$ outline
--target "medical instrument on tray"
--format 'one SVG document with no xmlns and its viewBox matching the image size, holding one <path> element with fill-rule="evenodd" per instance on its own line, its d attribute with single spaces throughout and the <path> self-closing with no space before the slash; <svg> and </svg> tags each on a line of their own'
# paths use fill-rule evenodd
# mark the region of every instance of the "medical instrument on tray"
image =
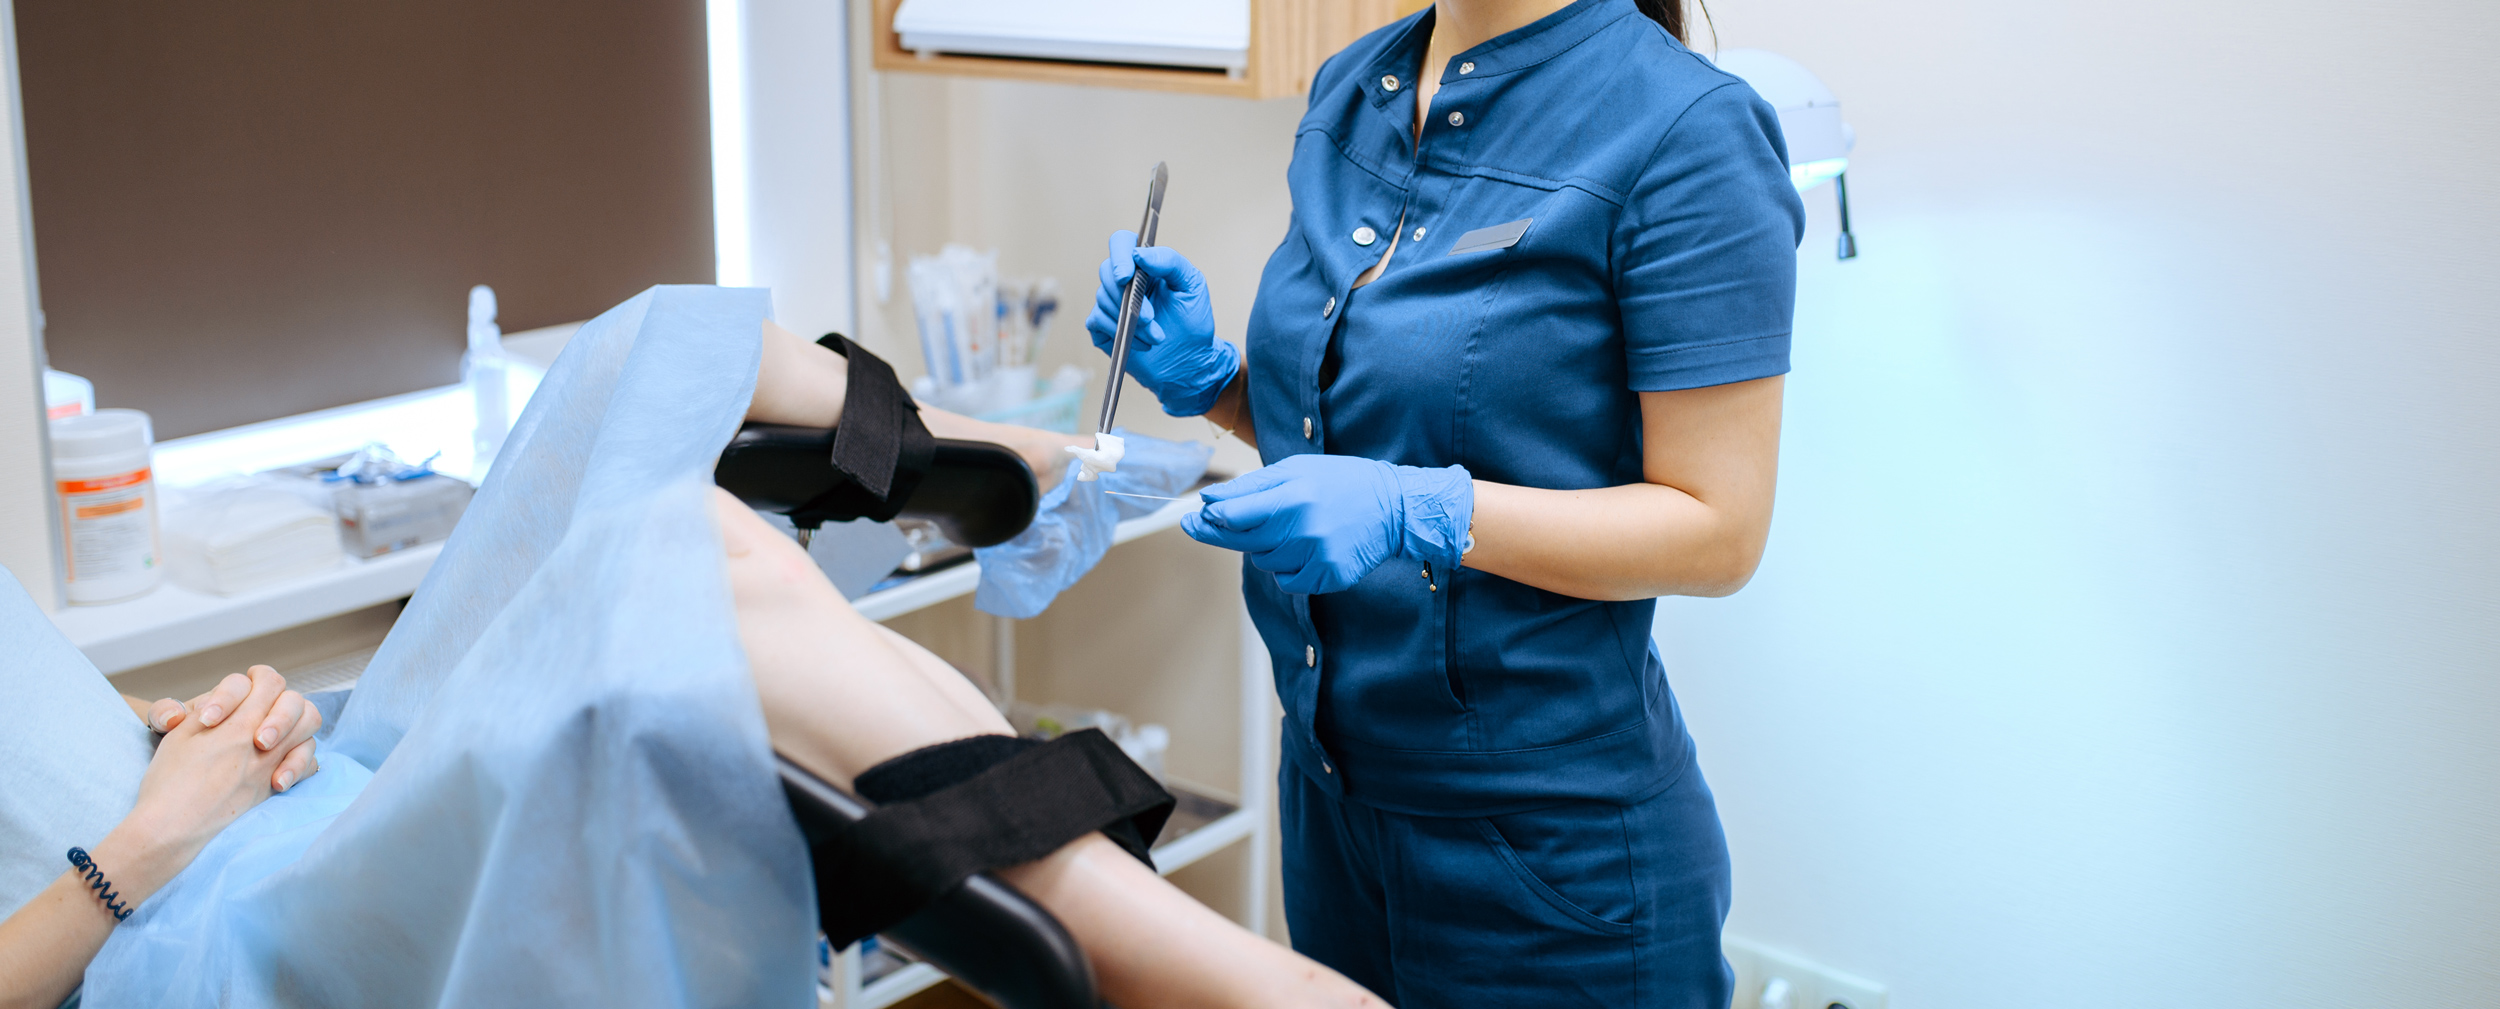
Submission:
<svg viewBox="0 0 2500 1009">
<path fill-rule="evenodd" d="M 400 460 L 388 447 L 377 443 L 369 445 L 317 479 L 332 490 L 330 497 L 343 549 L 351 556 L 364 559 L 449 538 L 472 499 L 475 490 L 465 481 L 437 473 L 431 467 L 438 454 L 412 464 Z"/>
<path fill-rule="evenodd" d="M 1110 355 L 1110 373 L 1097 431 L 1099 435 L 1113 430 L 1116 412 L 1125 377 L 1125 366 L 1132 336 L 1148 281 L 1141 270 L 1133 273 L 1123 294 Z M 1141 248 L 1154 246 L 1161 207 L 1168 180 L 1166 164 L 1159 161 L 1152 170 L 1143 217 L 1137 233 L 1137 246 Z"/>
</svg>

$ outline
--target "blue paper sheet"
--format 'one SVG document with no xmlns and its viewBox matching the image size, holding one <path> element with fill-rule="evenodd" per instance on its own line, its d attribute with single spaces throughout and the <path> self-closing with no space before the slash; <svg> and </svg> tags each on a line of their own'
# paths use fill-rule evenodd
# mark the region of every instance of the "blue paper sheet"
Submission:
<svg viewBox="0 0 2500 1009">
<path fill-rule="evenodd" d="M 86 1006 L 810 1006 L 813 996 L 813 898 L 804 845 L 782 795 L 737 636 L 707 497 L 713 460 L 745 413 L 770 299 L 765 291 L 665 287 L 645 292 L 581 328 L 514 429 L 491 476 L 349 701 L 322 752 L 323 771 L 245 814 L 116 931 L 87 973 Z"/>
</svg>

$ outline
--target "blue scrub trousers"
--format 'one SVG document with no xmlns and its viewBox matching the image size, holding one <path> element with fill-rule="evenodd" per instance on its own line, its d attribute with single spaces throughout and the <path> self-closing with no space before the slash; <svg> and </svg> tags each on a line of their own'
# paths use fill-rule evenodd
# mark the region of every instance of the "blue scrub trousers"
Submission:
<svg viewBox="0 0 2500 1009">
<path fill-rule="evenodd" d="M 1728 854 L 1711 794 L 1698 767 L 1689 765 L 1667 790 L 1632 805 L 1580 802 L 1492 817 L 1434 817 L 1389 812 L 1329 796 L 1289 763 L 1279 776 L 1286 913 L 1294 949 L 1339 971 L 1402 1009 L 1487 1006 L 1727 1009 L 1735 980 L 1721 953 L 1720 936 L 1730 898 Z"/>
</svg>

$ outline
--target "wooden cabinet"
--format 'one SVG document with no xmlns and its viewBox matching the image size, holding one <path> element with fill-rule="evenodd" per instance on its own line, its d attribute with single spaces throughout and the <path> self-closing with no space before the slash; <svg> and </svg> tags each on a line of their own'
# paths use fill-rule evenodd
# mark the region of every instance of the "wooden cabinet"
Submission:
<svg viewBox="0 0 2500 1009">
<path fill-rule="evenodd" d="M 902 0 L 873 0 L 871 52 L 873 68 L 877 71 L 936 74 L 1195 93 L 1261 99 L 1303 94 L 1320 63 L 1359 36 L 1427 5 L 1427 0 L 1251 0 L 1250 48 L 1247 68 L 1238 75 L 1215 71 L 945 54 L 923 56 L 903 48 L 893 28 L 894 12 Z"/>
</svg>

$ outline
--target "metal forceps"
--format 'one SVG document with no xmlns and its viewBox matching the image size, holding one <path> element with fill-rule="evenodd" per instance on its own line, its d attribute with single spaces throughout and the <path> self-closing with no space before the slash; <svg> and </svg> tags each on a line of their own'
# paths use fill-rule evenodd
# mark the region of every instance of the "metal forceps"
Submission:
<svg viewBox="0 0 2500 1009">
<path fill-rule="evenodd" d="M 1125 376 L 1125 362 L 1148 279 L 1142 270 L 1134 270 L 1123 293 L 1110 355 L 1110 374 L 1097 428 L 1098 433 L 1106 434 L 1112 430 Z M 1166 163 L 1158 162 L 1152 169 L 1143 218 L 1137 232 L 1137 246 L 1141 248 L 1154 246 L 1160 215 L 1160 208 L 1168 181 Z"/>
</svg>

